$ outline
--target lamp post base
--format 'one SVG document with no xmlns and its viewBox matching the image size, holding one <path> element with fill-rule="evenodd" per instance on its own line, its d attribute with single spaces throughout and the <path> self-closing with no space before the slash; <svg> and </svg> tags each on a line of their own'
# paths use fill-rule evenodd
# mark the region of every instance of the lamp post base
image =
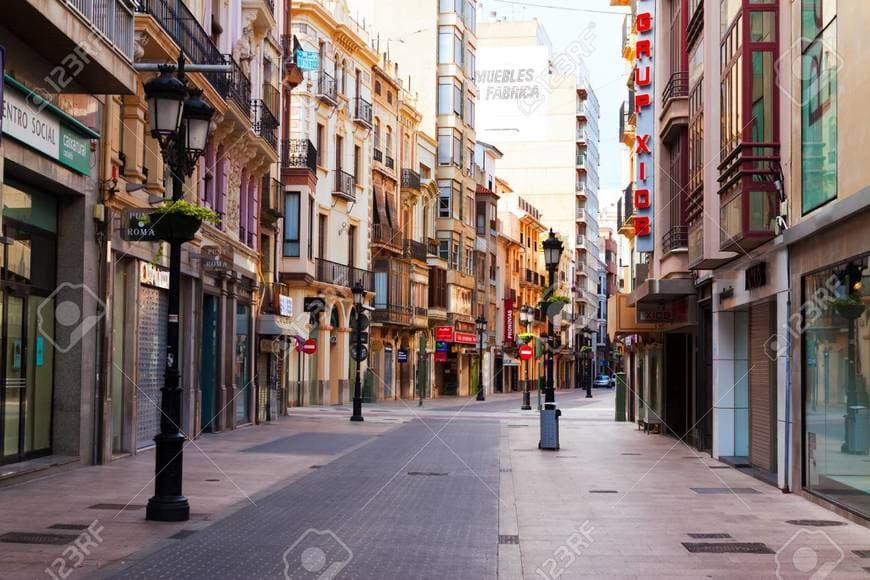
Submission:
<svg viewBox="0 0 870 580">
<path fill-rule="evenodd" d="M 150 521 L 169 522 L 181 522 L 189 520 L 190 512 L 189 504 L 187 498 L 183 496 L 179 496 L 174 498 L 157 498 L 156 496 L 149 499 L 146 509 L 146 519 Z"/>
<path fill-rule="evenodd" d="M 363 422 L 364 420 L 364 418 L 362 416 L 352 415 L 350 419 L 350 421 L 355 422 Z"/>
<path fill-rule="evenodd" d="M 156 447 L 155 452 L 156 462 L 155 495 L 148 500 L 146 511 L 146 519 L 150 521 L 173 522 L 189 521 L 190 511 L 188 500 L 182 493 L 182 452 L 185 440 L 181 434 L 166 434 L 160 433 L 155 438 Z"/>
<path fill-rule="evenodd" d="M 485 396 L 482 391 L 479 391 L 476 398 L 477 401 L 485 401 Z"/>
<path fill-rule="evenodd" d="M 526 391 L 523 392 L 523 403 L 521 409 L 522 410 L 530 410 L 532 409 L 530 401 L 530 392 L 526 390 Z"/>
</svg>

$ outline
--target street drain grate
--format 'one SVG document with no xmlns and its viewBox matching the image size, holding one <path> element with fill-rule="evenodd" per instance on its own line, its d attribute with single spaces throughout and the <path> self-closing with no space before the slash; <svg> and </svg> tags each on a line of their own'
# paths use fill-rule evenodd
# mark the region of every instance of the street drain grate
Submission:
<svg viewBox="0 0 870 580">
<path fill-rule="evenodd" d="M 859 557 L 860 558 L 870 558 L 870 550 L 853 550 L 853 553 Z"/>
<path fill-rule="evenodd" d="M 688 536 L 694 539 L 730 539 L 733 537 L 727 533 L 687 533 Z"/>
<path fill-rule="evenodd" d="M 626 456 L 639 456 L 643 454 L 639 453 L 635 453 L 623 452 L 625 453 L 621 453 L 621 455 Z"/>
<path fill-rule="evenodd" d="M 103 503 L 99 503 L 91 506 L 87 509 L 102 510 L 129 511 L 133 511 L 146 508 L 145 504 L 125 504 Z"/>
<path fill-rule="evenodd" d="M 708 466 L 709 469 L 731 469 L 731 467 L 727 465 L 715 465 L 711 466 Z"/>
<path fill-rule="evenodd" d="M 197 530 L 191 530 L 181 530 L 169 537 L 169 539 L 176 540 L 181 540 L 185 539 L 189 537 L 197 532 Z"/>
<path fill-rule="evenodd" d="M 86 530 L 89 526 L 89 524 L 54 524 L 47 529 L 79 531 Z"/>
<path fill-rule="evenodd" d="M 308 468 L 313 469 L 319 469 L 323 466 L 319 465 L 312 465 Z"/>
<path fill-rule="evenodd" d="M 723 542 L 683 542 L 682 545 L 691 553 L 712 553 L 721 554 L 730 553 L 753 554 L 773 554 L 776 553 L 764 543 L 756 542 L 737 542 L 733 543 Z"/>
<path fill-rule="evenodd" d="M 500 473 L 510 473 L 512 472 L 512 468 L 500 468 Z"/>
<path fill-rule="evenodd" d="M 830 520 L 799 519 L 801 520 L 787 520 L 786 523 L 793 525 L 799 526 L 822 527 L 833 527 L 846 525 L 845 522 Z"/>
<path fill-rule="evenodd" d="M 407 475 L 414 476 L 446 476 L 449 474 L 446 472 L 426 472 L 412 471 L 407 473 Z"/>
<path fill-rule="evenodd" d="M 618 490 L 589 490 L 589 493 L 598 494 L 615 494 L 619 493 Z"/>
<path fill-rule="evenodd" d="M 760 494 L 760 492 L 752 488 L 730 488 L 727 487 L 723 488 L 690 488 L 694 493 L 701 495 L 711 495 L 734 494 L 746 495 L 755 494 Z"/>
<path fill-rule="evenodd" d="M 209 478 L 204 480 L 206 481 L 204 482 L 220 482 L 221 480 L 217 478 Z"/>
<path fill-rule="evenodd" d="M 29 544 L 52 545 L 65 545 L 75 541 L 78 537 L 77 535 L 40 533 L 10 532 L 0 536 L 0 542 L 6 543 Z"/>
<path fill-rule="evenodd" d="M 512 544 L 515 545 L 519 544 L 519 535 L 499 535 L 498 540 L 499 545 L 508 545 Z"/>
<path fill-rule="evenodd" d="M 508 427 L 513 428 L 525 427 L 529 427 L 531 425 L 523 424 L 509 424 Z"/>
</svg>

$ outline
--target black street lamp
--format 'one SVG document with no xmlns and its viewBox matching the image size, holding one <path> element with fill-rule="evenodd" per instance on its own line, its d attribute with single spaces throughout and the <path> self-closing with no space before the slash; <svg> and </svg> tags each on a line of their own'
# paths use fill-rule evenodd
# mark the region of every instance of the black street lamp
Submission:
<svg viewBox="0 0 870 580">
<path fill-rule="evenodd" d="M 525 305 L 520 308 L 520 322 L 524 329 L 528 332 L 528 328 L 531 324 L 533 320 L 533 312 L 531 307 Z M 521 410 L 531 410 L 529 383 L 529 372 L 528 367 L 529 363 L 527 361 L 526 366 L 526 377 L 524 381 L 523 394 L 523 401 Z"/>
<path fill-rule="evenodd" d="M 181 264 L 182 239 L 170 239 L 169 293 L 166 361 L 164 385 L 161 389 L 161 409 L 160 432 L 156 436 L 155 494 L 147 502 L 146 519 L 154 521 L 187 521 L 189 517 L 189 502 L 182 493 L 184 436 L 180 430 L 182 393 L 181 374 L 178 367 Z M 205 149 L 210 121 L 215 110 L 202 100 L 200 90 L 188 89 L 185 77 L 183 56 L 178 56 L 177 77 L 171 76 L 172 66 L 160 66 L 160 75 L 144 85 L 153 137 L 160 143 L 162 155 L 172 174 L 172 202 L 183 199 L 184 178 L 191 176 L 197 161 Z"/>
<path fill-rule="evenodd" d="M 487 320 L 481 315 L 476 320 L 476 326 L 478 334 L 478 382 L 478 390 L 476 399 L 479 401 L 485 401 L 485 391 L 482 378 L 483 354 L 483 350 L 484 346 L 483 341 L 483 336 L 487 327 Z"/>
<path fill-rule="evenodd" d="M 365 291 L 360 281 L 356 281 L 352 288 L 353 300 L 356 314 L 355 323 L 355 331 L 356 335 L 355 339 L 356 357 L 355 381 L 353 403 L 353 412 L 350 420 L 356 422 L 362 422 L 364 419 L 362 415 L 362 389 L 361 382 L 362 338 L 362 318 L 363 316 L 362 307 Z"/>
<path fill-rule="evenodd" d="M 549 290 L 551 297 L 555 291 L 556 281 L 556 271 L 559 265 L 563 248 L 563 244 L 551 229 L 548 237 L 543 243 L 544 258 L 545 264 L 549 274 Z M 555 394 L 553 370 L 553 349 L 554 345 L 553 336 L 553 318 L 548 312 L 547 321 L 547 337 L 548 345 L 547 354 L 546 375 L 545 408 L 555 409 Z"/>
</svg>

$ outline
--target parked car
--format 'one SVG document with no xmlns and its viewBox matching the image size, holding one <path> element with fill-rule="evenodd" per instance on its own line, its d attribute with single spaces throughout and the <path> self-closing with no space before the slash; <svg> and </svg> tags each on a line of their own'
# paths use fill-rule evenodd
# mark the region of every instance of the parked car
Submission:
<svg viewBox="0 0 870 580">
<path fill-rule="evenodd" d="M 615 385 L 615 378 L 611 377 L 606 374 L 600 374 L 595 378 L 593 382 L 593 386 L 597 388 L 613 388 Z"/>
</svg>

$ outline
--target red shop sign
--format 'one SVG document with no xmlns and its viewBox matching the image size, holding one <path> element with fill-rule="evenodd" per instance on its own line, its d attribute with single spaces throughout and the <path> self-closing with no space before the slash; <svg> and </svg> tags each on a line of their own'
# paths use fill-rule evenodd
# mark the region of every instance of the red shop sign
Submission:
<svg viewBox="0 0 870 580">
<path fill-rule="evenodd" d="M 473 333 L 469 333 L 456 331 L 454 334 L 454 342 L 460 344 L 464 344 L 477 345 L 477 337 Z"/>
<path fill-rule="evenodd" d="M 446 362 L 448 358 L 448 353 L 445 351 L 437 351 L 435 352 L 435 356 L 434 358 L 435 362 Z"/>
<path fill-rule="evenodd" d="M 436 326 L 435 329 L 435 341 L 454 342 L 454 328 L 451 326 Z"/>
</svg>

